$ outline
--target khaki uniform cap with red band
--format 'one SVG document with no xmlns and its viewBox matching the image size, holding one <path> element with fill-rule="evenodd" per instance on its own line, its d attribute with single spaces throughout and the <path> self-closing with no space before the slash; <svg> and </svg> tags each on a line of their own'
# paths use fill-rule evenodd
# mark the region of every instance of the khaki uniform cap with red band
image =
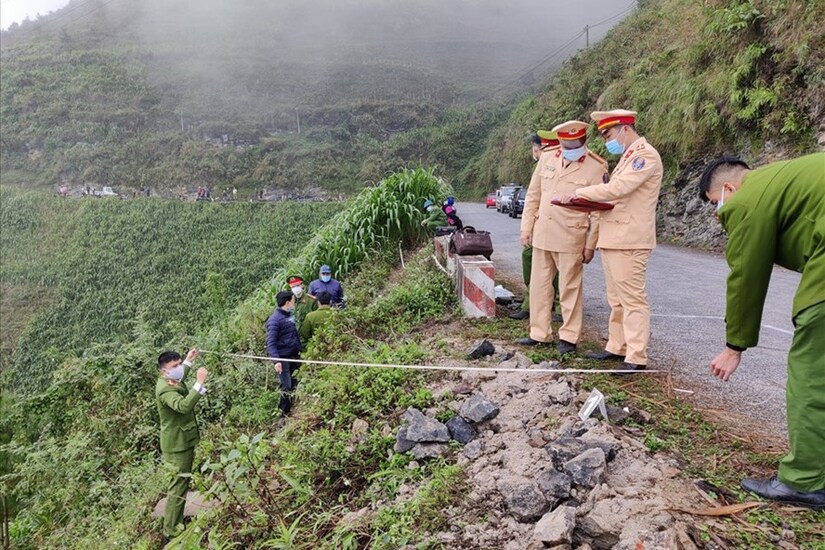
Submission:
<svg viewBox="0 0 825 550">
<path fill-rule="evenodd" d="M 558 135 L 559 140 L 578 140 L 586 138 L 588 124 L 577 120 L 572 120 L 559 124 L 551 130 Z"/>
<path fill-rule="evenodd" d="M 627 125 L 635 124 L 637 112 L 621 109 L 609 111 L 600 111 L 592 112 L 590 116 L 596 122 L 598 131 L 601 132 L 604 130 L 613 126 L 622 124 Z"/>
<path fill-rule="evenodd" d="M 540 140 L 540 146 L 543 148 L 559 146 L 559 142 L 558 137 L 555 131 L 539 130 L 536 132 Z"/>
<path fill-rule="evenodd" d="M 304 280 L 300 277 L 296 276 L 292 276 L 288 278 L 288 285 L 291 287 L 298 285 L 304 284 Z"/>
</svg>

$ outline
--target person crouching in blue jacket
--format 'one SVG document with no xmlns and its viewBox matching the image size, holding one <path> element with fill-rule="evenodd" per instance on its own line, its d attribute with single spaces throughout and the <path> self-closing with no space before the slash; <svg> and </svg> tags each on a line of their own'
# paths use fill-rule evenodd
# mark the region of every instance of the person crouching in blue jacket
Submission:
<svg viewBox="0 0 825 550">
<path fill-rule="evenodd" d="M 293 375 L 301 365 L 284 359 L 299 359 L 301 350 L 301 342 L 296 322 L 293 313 L 295 305 L 295 297 L 291 291 L 280 291 L 276 297 L 277 307 L 266 322 L 267 338 L 267 350 L 270 357 L 281 359 L 275 363 L 275 369 L 279 374 L 279 378 L 281 394 L 279 402 L 279 408 L 285 417 L 290 411 L 292 406 L 293 392 L 298 382 L 293 379 Z"/>
</svg>

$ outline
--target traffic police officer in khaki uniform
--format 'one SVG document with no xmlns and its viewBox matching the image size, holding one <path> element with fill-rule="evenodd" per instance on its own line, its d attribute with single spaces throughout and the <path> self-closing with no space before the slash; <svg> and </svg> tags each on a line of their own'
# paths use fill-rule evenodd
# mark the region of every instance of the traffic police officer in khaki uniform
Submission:
<svg viewBox="0 0 825 550">
<path fill-rule="evenodd" d="M 648 360 L 647 353 L 650 331 L 650 311 L 645 291 L 646 270 L 651 251 L 656 245 L 656 207 L 663 176 L 663 166 L 658 152 L 635 130 L 636 112 L 625 110 L 592 112 L 591 117 L 596 123 L 610 153 L 621 157 L 607 184 L 575 189 L 574 196 L 593 201 L 611 201 L 614 205 L 614 209 L 601 212 L 597 246 L 601 253 L 606 283 L 606 291 L 611 310 L 609 322 L 609 339 L 604 352 L 588 355 L 599 360 L 625 360 L 619 368 L 623 370 L 645 370 Z"/>
<path fill-rule="evenodd" d="M 597 218 L 587 213 L 554 206 L 550 202 L 552 198 L 568 195 L 579 189 L 607 181 L 607 163 L 585 146 L 587 124 L 579 121 L 569 121 L 552 128 L 557 134 L 561 147 L 552 152 L 543 153 L 531 180 L 526 197 L 521 225 L 521 241 L 524 246 L 532 244 L 533 256 L 530 285 L 530 336 L 516 340 L 518 344 L 533 345 L 552 342 L 552 307 L 554 295 L 553 282 L 555 275 L 559 273 L 559 290 L 563 321 L 560 328 L 558 350 L 562 353 L 574 352 L 581 333 L 583 317 L 583 300 L 582 283 L 583 263 L 588 263 L 593 258 L 598 232 Z"/>
</svg>

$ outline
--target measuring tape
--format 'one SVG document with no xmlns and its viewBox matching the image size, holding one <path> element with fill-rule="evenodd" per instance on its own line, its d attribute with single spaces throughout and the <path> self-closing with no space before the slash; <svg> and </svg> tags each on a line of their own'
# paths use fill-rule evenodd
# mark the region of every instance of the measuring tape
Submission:
<svg viewBox="0 0 825 550">
<path fill-rule="evenodd" d="M 199 352 L 253 360 L 336 366 L 415 370 L 446 371 L 471 371 L 531 373 L 586 374 L 590 373 L 599 374 L 658 374 L 668 372 L 661 370 L 644 370 L 640 371 L 620 369 L 583 369 L 525 368 L 469 367 L 458 367 L 431 365 L 411 365 L 333 361 L 296 359 L 290 358 L 283 358 L 203 350 Z"/>
</svg>

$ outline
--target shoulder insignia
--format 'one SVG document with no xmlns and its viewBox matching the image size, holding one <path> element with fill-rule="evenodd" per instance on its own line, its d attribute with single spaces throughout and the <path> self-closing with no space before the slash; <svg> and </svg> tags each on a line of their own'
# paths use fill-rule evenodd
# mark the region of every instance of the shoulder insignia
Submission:
<svg viewBox="0 0 825 550">
<path fill-rule="evenodd" d="M 561 151 L 559 150 L 557 150 L 555 156 L 556 158 L 560 157 L 561 153 Z"/>
<path fill-rule="evenodd" d="M 625 158 L 630 158 L 634 152 L 634 149 L 631 149 L 627 151 L 624 157 Z"/>
<path fill-rule="evenodd" d="M 645 165 L 645 160 L 641 157 L 638 157 L 634 158 L 631 165 L 633 169 L 633 170 L 637 171 L 642 169 Z"/>
<path fill-rule="evenodd" d="M 606 166 L 608 163 L 605 159 L 601 157 L 597 154 L 589 150 L 588 151 L 588 155 L 600 163 Z"/>
<path fill-rule="evenodd" d="M 636 149 L 639 151 L 643 150 L 645 149 L 645 145 L 644 143 L 640 143 L 637 147 Z"/>
<path fill-rule="evenodd" d="M 605 184 L 609 183 L 610 179 L 610 175 L 606 172 L 604 174 L 603 172 L 602 180 L 604 184 Z"/>
</svg>

